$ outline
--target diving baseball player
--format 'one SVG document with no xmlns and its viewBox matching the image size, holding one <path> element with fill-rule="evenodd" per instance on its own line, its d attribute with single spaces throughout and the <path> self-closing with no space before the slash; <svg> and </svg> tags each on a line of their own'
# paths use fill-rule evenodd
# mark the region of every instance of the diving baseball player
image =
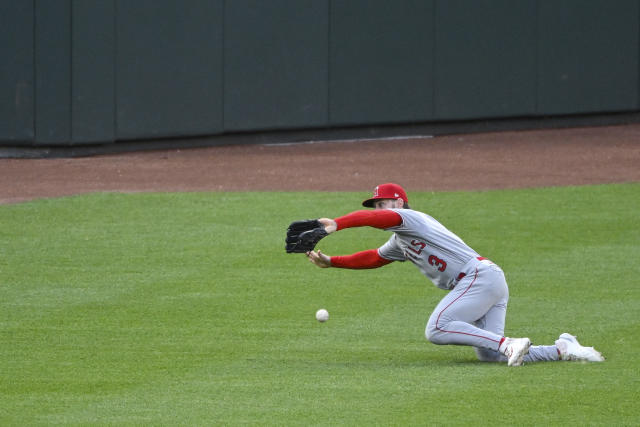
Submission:
<svg viewBox="0 0 640 427">
<path fill-rule="evenodd" d="M 311 262 L 321 268 L 371 269 L 381 267 L 394 261 L 411 261 L 436 287 L 449 291 L 436 307 L 428 320 L 425 335 L 430 342 L 441 345 L 451 344 L 473 346 L 481 361 L 506 361 L 509 366 L 519 366 L 526 362 L 568 360 L 605 361 L 600 353 L 592 347 L 582 347 L 574 336 L 564 332 L 552 346 L 532 346 L 529 338 L 512 338 L 504 336 L 505 321 L 509 292 L 504 274 L 500 267 L 488 259 L 481 256 L 457 236 L 432 217 L 409 207 L 406 192 L 398 184 L 386 183 L 376 187 L 373 196 L 361 204 L 375 210 L 359 210 L 335 219 L 324 218 L 293 222 L 287 231 L 286 248 L 287 253 L 306 253 Z M 329 256 L 313 249 L 319 240 L 334 232 L 348 228 L 368 226 L 393 232 L 387 242 L 380 247 L 345 256 Z"/>
</svg>

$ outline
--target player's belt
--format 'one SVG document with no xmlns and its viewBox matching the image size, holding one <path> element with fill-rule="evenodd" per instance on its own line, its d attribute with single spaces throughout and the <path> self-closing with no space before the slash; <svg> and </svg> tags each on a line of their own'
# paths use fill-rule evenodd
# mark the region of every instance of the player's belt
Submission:
<svg viewBox="0 0 640 427">
<path fill-rule="evenodd" d="M 466 273 L 462 272 L 457 276 L 456 281 L 459 281 L 466 276 Z M 480 256 L 480 257 L 475 258 L 480 261 L 487 260 L 488 260 L 487 258 L 483 257 Z"/>
</svg>

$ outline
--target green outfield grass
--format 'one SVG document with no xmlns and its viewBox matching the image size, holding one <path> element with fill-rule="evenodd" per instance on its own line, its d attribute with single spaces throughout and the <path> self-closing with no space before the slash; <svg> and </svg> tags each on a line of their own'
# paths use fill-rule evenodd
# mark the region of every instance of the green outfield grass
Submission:
<svg viewBox="0 0 640 427">
<path fill-rule="evenodd" d="M 284 253 L 284 231 L 291 220 L 341 215 L 357 208 L 367 193 L 280 193 L 97 194 L 0 206 L 0 425 L 76 424 L 183 425 L 418 425 L 439 424 L 488 425 L 637 425 L 640 421 L 640 381 L 638 363 L 640 331 L 640 184 L 477 192 L 409 193 L 412 207 L 432 214 L 479 252 L 504 267 L 511 292 L 506 334 L 530 337 L 535 344 L 552 344 L 560 333 L 569 331 L 607 356 L 605 364 L 539 363 L 517 368 L 478 362 L 469 347 L 437 346 L 424 340 L 424 324 L 443 295 L 409 263 L 395 263 L 375 271 L 318 270 L 304 256 Z M 323 240 L 318 247 L 328 254 L 344 254 L 381 245 L 390 235 L 385 231 L 364 228 L 344 230 Z M 316 322 L 314 312 L 324 306 L 332 316 L 326 324 Z"/>
</svg>

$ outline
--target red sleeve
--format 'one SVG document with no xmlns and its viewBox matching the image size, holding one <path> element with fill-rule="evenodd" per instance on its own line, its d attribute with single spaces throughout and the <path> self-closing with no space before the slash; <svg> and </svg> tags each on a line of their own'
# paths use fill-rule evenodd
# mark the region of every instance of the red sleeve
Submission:
<svg viewBox="0 0 640 427">
<path fill-rule="evenodd" d="M 401 215 L 394 211 L 385 209 L 379 210 L 364 210 L 356 211 L 341 217 L 335 219 L 337 226 L 337 230 L 354 227 L 369 226 L 376 228 L 383 229 L 401 225 L 402 223 L 402 219 Z"/>
<path fill-rule="evenodd" d="M 333 256 L 330 258 L 332 267 L 352 269 L 369 269 L 381 267 L 392 262 L 393 261 L 380 257 L 376 248 L 370 250 L 362 251 L 351 255 L 343 256 Z"/>
</svg>

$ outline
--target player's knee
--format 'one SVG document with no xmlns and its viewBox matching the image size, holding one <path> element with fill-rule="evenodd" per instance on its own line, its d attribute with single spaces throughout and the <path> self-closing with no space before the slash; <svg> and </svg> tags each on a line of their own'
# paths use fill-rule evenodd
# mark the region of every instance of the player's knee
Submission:
<svg viewBox="0 0 640 427">
<path fill-rule="evenodd" d="M 426 339 L 432 343 L 440 345 L 447 344 L 444 338 L 444 333 L 438 326 L 436 322 L 429 321 L 425 330 L 425 335 Z"/>
</svg>

